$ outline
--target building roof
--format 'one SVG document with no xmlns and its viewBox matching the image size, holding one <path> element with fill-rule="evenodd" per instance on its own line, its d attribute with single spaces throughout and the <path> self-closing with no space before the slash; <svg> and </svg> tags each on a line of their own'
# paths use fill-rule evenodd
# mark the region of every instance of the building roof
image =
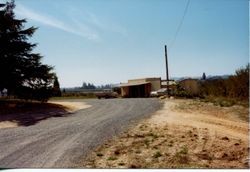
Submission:
<svg viewBox="0 0 250 172">
<path fill-rule="evenodd" d="M 137 81 L 139 82 L 128 83 L 124 83 L 117 85 L 120 87 L 125 87 L 132 86 L 136 86 L 148 84 L 151 82 L 141 82 Z"/>
<path fill-rule="evenodd" d="M 127 81 L 130 82 L 135 82 L 143 80 L 146 82 L 149 81 L 161 80 L 161 78 L 159 77 L 153 77 L 149 78 L 143 78 L 131 79 Z"/>
</svg>

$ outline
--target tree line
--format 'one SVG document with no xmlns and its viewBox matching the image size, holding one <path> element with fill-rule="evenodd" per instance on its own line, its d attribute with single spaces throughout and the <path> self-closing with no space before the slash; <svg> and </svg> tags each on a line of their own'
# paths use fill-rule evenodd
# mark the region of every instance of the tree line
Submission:
<svg viewBox="0 0 250 172">
<path fill-rule="evenodd" d="M 56 95 L 60 95 L 60 87 L 57 76 L 53 71 L 53 67 L 49 65 L 41 63 L 42 58 L 41 54 L 33 52 L 33 49 L 38 45 L 35 43 L 31 43 L 28 41 L 33 35 L 38 28 L 33 27 L 25 28 L 26 20 L 24 19 L 16 19 L 14 12 L 15 4 L 13 0 L 10 2 L 0 3 L 0 91 L 7 89 L 8 96 L 12 96 L 23 99 L 32 99 L 42 101 L 47 101 L 50 96 Z"/>
<path fill-rule="evenodd" d="M 89 83 L 83 82 L 82 87 L 80 88 L 85 89 L 111 89 L 112 87 L 112 85 L 110 84 L 101 85 L 97 86 L 91 83 Z"/>
<path fill-rule="evenodd" d="M 208 96 L 223 97 L 232 98 L 240 100 L 248 100 L 249 98 L 249 62 L 246 66 L 235 71 L 235 74 L 230 76 L 226 79 L 222 79 L 206 80 L 202 82 L 200 87 L 202 96 Z"/>
</svg>

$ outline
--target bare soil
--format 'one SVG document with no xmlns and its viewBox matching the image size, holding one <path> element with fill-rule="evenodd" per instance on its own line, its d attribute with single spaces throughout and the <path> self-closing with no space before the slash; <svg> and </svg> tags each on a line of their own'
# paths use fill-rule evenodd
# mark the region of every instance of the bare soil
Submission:
<svg viewBox="0 0 250 172">
<path fill-rule="evenodd" d="M 248 108 L 240 106 L 224 107 L 215 106 L 210 103 L 201 102 L 197 100 L 189 100 L 165 99 L 163 109 L 158 111 L 150 118 L 143 121 L 118 137 L 108 141 L 105 145 L 99 147 L 86 159 L 82 163 L 82 167 L 95 168 L 249 168 L 249 120 L 248 122 L 249 112 Z"/>
</svg>

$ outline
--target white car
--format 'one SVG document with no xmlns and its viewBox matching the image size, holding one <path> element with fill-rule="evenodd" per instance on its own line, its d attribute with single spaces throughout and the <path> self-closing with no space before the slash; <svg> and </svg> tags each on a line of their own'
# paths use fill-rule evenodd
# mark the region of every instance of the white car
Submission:
<svg viewBox="0 0 250 172">
<path fill-rule="evenodd" d="M 151 91 L 150 93 L 150 97 L 157 97 L 158 96 L 157 91 Z"/>
<path fill-rule="evenodd" d="M 167 94 L 167 88 L 162 88 L 156 91 L 151 91 L 150 94 L 151 97 L 157 97 L 162 96 Z"/>
</svg>

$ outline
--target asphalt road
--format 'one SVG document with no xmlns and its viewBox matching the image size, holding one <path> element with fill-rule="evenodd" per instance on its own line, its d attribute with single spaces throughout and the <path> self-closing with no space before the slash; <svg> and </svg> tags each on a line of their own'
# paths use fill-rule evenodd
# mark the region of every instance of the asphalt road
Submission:
<svg viewBox="0 0 250 172">
<path fill-rule="evenodd" d="M 143 99 L 116 99 L 98 100 L 94 99 L 90 100 L 83 100 L 88 104 L 92 105 L 90 108 L 84 109 L 63 117 L 55 117 L 40 121 L 40 122 L 34 125 L 22 127 L 0 129 L 0 167 L 7 168 L 51 168 L 55 167 L 58 168 L 65 167 L 63 168 L 77 167 L 76 164 L 92 150 L 109 139 L 127 129 L 130 125 L 139 120 L 150 116 L 155 111 L 159 109 L 161 105 L 157 99 Z M 82 100 L 68 100 L 71 101 L 84 101 Z"/>
</svg>

